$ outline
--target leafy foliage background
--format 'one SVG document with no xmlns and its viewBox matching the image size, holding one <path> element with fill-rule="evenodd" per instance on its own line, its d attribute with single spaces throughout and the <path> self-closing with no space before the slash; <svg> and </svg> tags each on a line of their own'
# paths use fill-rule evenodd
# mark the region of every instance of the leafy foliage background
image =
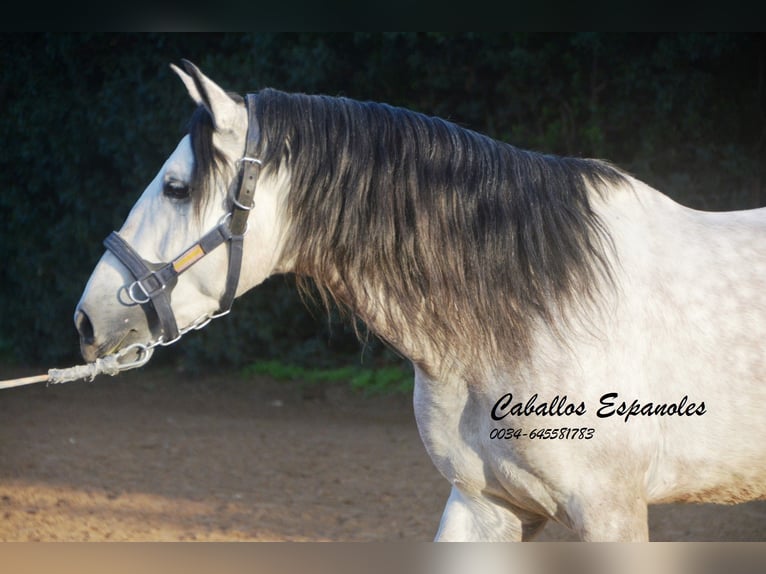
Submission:
<svg viewBox="0 0 766 574">
<path fill-rule="evenodd" d="M 766 157 L 766 36 L 759 34 L 298 33 L 9 34 L 0 36 L 3 64 L 0 68 L 0 292 L 0 354 L 24 364 L 79 361 L 77 337 L 70 317 L 81 292 L 102 251 L 101 240 L 124 220 L 134 202 L 180 139 L 194 106 L 167 65 L 187 57 L 227 89 L 244 93 L 265 87 L 383 101 L 439 116 L 521 147 L 550 153 L 607 158 L 681 202 L 695 208 L 718 210 L 764 206 L 764 169 Z M 366 362 L 387 362 L 392 356 L 373 338 L 360 346 L 350 327 L 305 306 L 299 299 L 289 277 L 276 277 L 236 302 L 233 314 L 164 353 L 165 359 L 190 367 L 240 366 L 254 360 L 280 358 L 300 365 L 322 367 L 345 361 L 359 361 L 362 346 Z"/>
</svg>

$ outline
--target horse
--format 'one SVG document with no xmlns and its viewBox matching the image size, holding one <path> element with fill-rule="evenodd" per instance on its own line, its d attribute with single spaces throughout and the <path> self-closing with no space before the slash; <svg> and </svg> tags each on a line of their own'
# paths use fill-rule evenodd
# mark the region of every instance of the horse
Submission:
<svg viewBox="0 0 766 574">
<path fill-rule="evenodd" d="M 232 301 L 274 274 L 294 274 L 300 289 L 313 288 L 324 303 L 359 321 L 414 364 L 414 417 L 427 454 L 452 487 L 434 540 L 522 541 L 532 539 L 550 519 L 572 530 L 582 541 L 647 541 L 648 504 L 678 502 L 736 503 L 766 497 L 766 298 L 766 211 L 704 212 L 684 207 L 620 168 L 603 160 L 554 156 L 523 150 L 442 119 L 387 104 L 264 88 L 245 97 L 225 90 L 186 60 L 173 68 L 196 105 L 188 131 L 135 204 L 119 232 L 112 233 L 74 312 L 82 354 L 88 362 L 116 354 L 124 369 L 144 365 L 155 349 L 229 311 Z"/>
</svg>

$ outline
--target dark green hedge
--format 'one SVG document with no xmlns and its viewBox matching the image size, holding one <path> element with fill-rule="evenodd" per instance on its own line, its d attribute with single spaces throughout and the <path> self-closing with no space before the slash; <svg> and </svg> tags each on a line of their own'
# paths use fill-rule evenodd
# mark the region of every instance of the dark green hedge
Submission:
<svg viewBox="0 0 766 574">
<path fill-rule="evenodd" d="M 444 117 L 520 146 L 555 153 L 605 157 L 685 203 L 698 208 L 729 209 L 761 206 L 766 142 L 766 39 L 761 35 L 735 34 L 630 35 L 608 34 L 469 34 L 351 33 L 161 34 L 0 35 L 2 116 L 0 120 L 0 244 L 2 313 L 0 351 L 24 363 L 77 361 L 77 340 L 71 319 L 73 308 L 102 249 L 100 240 L 119 225 L 180 137 L 194 106 L 167 65 L 188 57 L 226 88 L 242 93 L 268 86 L 294 91 L 317 92 L 390 102 Z M 288 278 L 276 278 L 236 303 L 233 315 L 186 339 L 170 356 L 187 364 L 241 364 L 257 358 L 279 358 L 312 366 L 359 354 L 359 346 L 347 326 L 306 312 Z M 381 359 L 380 345 L 371 340 L 369 357 Z"/>
</svg>

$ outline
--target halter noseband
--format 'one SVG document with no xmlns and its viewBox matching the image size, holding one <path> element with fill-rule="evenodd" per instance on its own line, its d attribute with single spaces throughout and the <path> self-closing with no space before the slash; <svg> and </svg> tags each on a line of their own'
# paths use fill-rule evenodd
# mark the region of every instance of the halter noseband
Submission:
<svg viewBox="0 0 766 574">
<path fill-rule="evenodd" d="M 244 237 L 247 231 L 249 214 L 254 206 L 254 197 L 256 185 L 262 162 L 253 157 L 259 138 L 259 131 L 255 113 L 256 95 L 248 94 L 245 100 L 248 112 L 248 126 L 244 156 L 237 163 L 241 168 L 239 190 L 233 199 L 231 209 L 214 229 L 205 234 L 201 239 L 170 262 L 157 264 L 145 261 L 117 232 L 112 232 L 103 242 L 105 247 L 116 256 L 131 273 L 135 279 L 125 290 L 132 301 L 143 306 L 148 315 L 148 305 L 154 308 L 159 326 L 159 339 L 154 343 L 136 346 L 146 352 L 159 344 L 166 345 L 174 342 L 191 329 L 199 329 L 213 319 L 227 314 L 231 309 L 238 285 L 241 267 Z M 177 281 L 177 277 L 206 255 L 223 243 L 229 243 L 229 259 L 225 289 L 220 301 L 219 310 L 212 315 L 205 315 L 186 328 L 179 330 L 170 302 L 170 294 Z"/>
</svg>

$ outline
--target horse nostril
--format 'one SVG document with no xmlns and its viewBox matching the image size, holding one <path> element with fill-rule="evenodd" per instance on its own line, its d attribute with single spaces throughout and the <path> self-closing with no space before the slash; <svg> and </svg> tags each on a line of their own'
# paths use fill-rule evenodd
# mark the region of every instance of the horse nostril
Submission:
<svg viewBox="0 0 766 574">
<path fill-rule="evenodd" d="M 93 344 L 95 339 L 94 331 L 92 323 L 87 314 L 83 310 L 78 309 L 75 314 L 75 322 L 76 328 L 80 336 L 82 343 L 87 344 Z"/>
</svg>

